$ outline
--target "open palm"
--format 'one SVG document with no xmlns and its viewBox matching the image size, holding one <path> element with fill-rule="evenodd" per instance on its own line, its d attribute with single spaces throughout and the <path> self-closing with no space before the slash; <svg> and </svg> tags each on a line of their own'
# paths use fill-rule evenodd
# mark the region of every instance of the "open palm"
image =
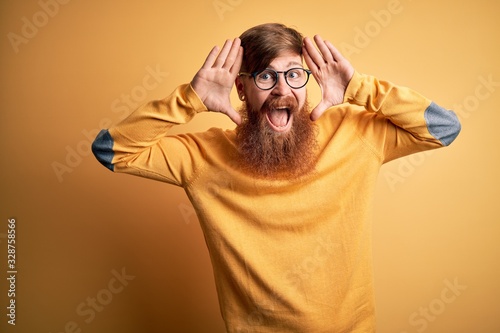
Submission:
<svg viewBox="0 0 500 333">
<path fill-rule="evenodd" d="M 307 36 L 304 40 L 303 52 L 305 61 L 319 85 L 321 89 L 322 99 L 318 105 L 311 111 L 311 119 L 316 120 L 322 115 L 325 110 L 332 106 L 339 104 L 343 102 L 345 92 L 350 81 L 354 73 L 354 68 L 329 41 L 324 41 L 318 34 L 313 38 L 318 48 L 317 50 L 312 42 Z"/>
<path fill-rule="evenodd" d="M 238 125 L 241 123 L 241 117 L 239 113 L 235 111 L 230 102 L 230 94 L 242 62 L 243 52 L 240 39 L 238 38 L 232 40 L 227 40 L 219 53 L 219 47 L 215 46 L 208 55 L 202 67 L 196 74 L 191 83 L 192 87 L 206 106 L 208 110 L 226 114 L 230 119 Z"/>
</svg>

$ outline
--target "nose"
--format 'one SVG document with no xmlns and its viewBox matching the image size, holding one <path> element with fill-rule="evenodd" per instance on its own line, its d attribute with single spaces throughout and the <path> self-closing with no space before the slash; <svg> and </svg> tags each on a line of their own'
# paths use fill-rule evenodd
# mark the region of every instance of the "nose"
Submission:
<svg viewBox="0 0 500 333">
<path fill-rule="evenodd" d="M 277 78 L 277 82 L 275 86 L 273 88 L 271 92 L 273 95 L 284 96 L 290 93 L 291 89 L 289 85 L 287 84 L 283 73 L 279 73 Z"/>
</svg>

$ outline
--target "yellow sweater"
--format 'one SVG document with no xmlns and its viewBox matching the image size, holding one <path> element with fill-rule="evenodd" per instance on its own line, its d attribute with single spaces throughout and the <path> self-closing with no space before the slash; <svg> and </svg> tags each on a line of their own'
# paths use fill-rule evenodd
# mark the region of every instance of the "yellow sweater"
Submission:
<svg viewBox="0 0 500 333">
<path fill-rule="evenodd" d="M 169 136 L 167 132 L 173 126 L 187 122 L 198 113 L 208 111 L 189 84 L 180 86 L 167 98 L 144 105 L 119 124 L 100 133 L 93 144 L 93 151 L 99 161 L 115 172 L 123 172 L 170 183 L 184 188 L 196 211 L 203 230 L 213 266 L 221 310 L 228 332 L 375 332 L 371 242 L 371 215 L 372 196 L 380 166 L 387 161 L 413 153 L 450 144 L 460 132 L 460 125 L 454 113 L 444 109 L 410 89 L 396 86 L 356 72 L 347 89 L 343 103 L 327 110 L 318 121 L 320 153 L 315 172 L 302 178 L 276 181 L 256 179 L 238 169 L 234 130 L 211 129 L 202 133 Z"/>
</svg>

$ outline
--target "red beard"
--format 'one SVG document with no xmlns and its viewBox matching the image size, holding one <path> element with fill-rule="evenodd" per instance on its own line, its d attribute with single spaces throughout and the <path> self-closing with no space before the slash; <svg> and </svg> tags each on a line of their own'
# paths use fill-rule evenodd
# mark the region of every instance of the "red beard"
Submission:
<svg viewBox="0 0 500 333">
<path fill-rule="evenodd" d="M 314 170 L 316 159 L 317 144 L 316 137 L 317 132 L 315 124 L 310 119 L 308 102 L 300 110 L 296 101 L 293 97 L 286 97 L 276 98 L 270 96 L 259 111 L 251 110 L 246 102 L 243 106 L 241 112 L 245 120 L 236 130 L 238 147 L 243 168 L 248 172 L 260 178 L 282 179 L 295 178 L 302 176 Z M 274 130 L 291 127 L 287 131 L 281 132 Z"/>
</svg>

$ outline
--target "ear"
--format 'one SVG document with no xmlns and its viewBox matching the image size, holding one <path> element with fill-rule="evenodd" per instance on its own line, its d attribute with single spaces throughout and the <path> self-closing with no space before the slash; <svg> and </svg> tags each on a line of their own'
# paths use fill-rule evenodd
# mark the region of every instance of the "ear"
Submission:
<svg viewBox="0 0 500 333">
<path fill-rule="evenodd" d="M 245 95 L 244 90 L 244 84 L 242 79 L 238 75 L 235 80 L 235 84 L 239 98 L 241 99 L 239 100 L 243 100 Z"/>
</svg>

